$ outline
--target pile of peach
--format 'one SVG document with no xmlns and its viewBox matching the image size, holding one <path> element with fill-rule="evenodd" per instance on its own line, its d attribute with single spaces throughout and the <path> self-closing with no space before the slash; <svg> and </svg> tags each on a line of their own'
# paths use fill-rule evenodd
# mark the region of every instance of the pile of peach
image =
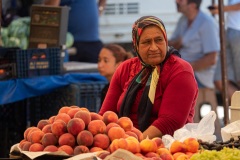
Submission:
<svg viewBox="0 0 240 160">
<path fill-rule="evenodd" d="M 87 108 L 74 106 L 64 106 L 59 110 L 57 114 L 47 119 L 40 120 L 37 125 L 27 128 L 24 133 L 24 139 L 19 144 L 20 150 L 33 152 L 42 151 L 47 151 L 49 152 L 62 151 L 71 156 L 72 156 L 84 153 L 100 151 L 99 157 L 103 159 L 108 155 L 120 148 L 125 149 L 142 158 L 143 159 L 168 160 L 181 160 L 185 158 L 190 158 L 192 154 L 197 153 L 199 145 L 195 139 L 191 138 L 187 139 L 184 142 L 174 141 L 169 150 L 165 148 L 161 138 L 157 138 L 149 139 L 150 138 L 143 139 L 143 135 L 141 131 L 134 127 L 132 121 L 127 117 L 123 117 L 119 118 L 116 113 L 109 111 L 105 112 L 103 116 L 100 115 L 94 112 L 90 112 Z"/>
</svg>

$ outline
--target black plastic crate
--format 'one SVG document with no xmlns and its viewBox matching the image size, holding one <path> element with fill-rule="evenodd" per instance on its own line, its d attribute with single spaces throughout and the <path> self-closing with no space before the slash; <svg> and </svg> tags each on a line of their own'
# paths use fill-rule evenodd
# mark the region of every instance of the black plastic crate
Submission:
<svg viewBox="0 0 240 160">
<path fill-rule="evenodd" d="M 90 111 L 94 112 L 98 112 L 100 108 L 101 104 L 101 94 L 102 90 L 107 83 L 108 82 L 99 82 L 95 81 L 93 82 L 84 82 L 73 84 L 71 85 L 75 85 L 79 88 L 78 89 L 76 92 L 77 97 L 77 101 L 76 105 L 80 106 L 81 107 L 85 107 L 89 109 Z"/>
<path fill-rule="evenodd" d="M 12 78 L 16 78 L 17 77 L 16 68 L 16 54 L 14 52 L 18 49 L 20 48 L 5 48 L 1 47 L 0 50 L 0 80 L 7 80 Z"/>
<path fill-rule="evenodd" d="M 61 52 L 60 48 L 48 48 L 46 49 L 34 49 L 20 50 L 16 50 L 17 77 L 20 78 L 24 78 L 37 76 L 46 75 L 56 75 L 61 73 L 62 64 L 61 57 Z"/>
<path fill-rule="evenodd" d="M 0 64 L 0 80 L 7 80 L 13 78 L 17 76 L 16 71 L 16 63 L 9 63 L 5 64 Z"/>
<path fill-rule="evenodd" d="M 0 140 L 1 138 L 0 145 L 1 146 L 0 153 L 0 157 L 4 157 L 8 158 L 9 156 L 11 146 L 13 146 L 15 144 L 20 142 L 23 138 L 23 134 L 27 126 L 26 125 L 26 106 L 27 104 L 26 100 L 22 100 L 24 101 L 20 101 L 12 103 L 11 103 L 4 105 L 0 105 Z"/>
<path fill-rule="evenodd" d="M 28 99 L 29 104 L 28 113 L 28 125 L 31 126 L 33 125 L 36 126 L 40 119 L 47 119 L 51 117 L 52 116 L 56 115 L 61 107 L 66 106 L 76 105 L 78 99 L 76 94 L 77 86 L 73 85 L 69 85 L 67 86 L 56 89 L 53 91 L 47 94 L 41 96 L 33 97 Z"/>
</svg>

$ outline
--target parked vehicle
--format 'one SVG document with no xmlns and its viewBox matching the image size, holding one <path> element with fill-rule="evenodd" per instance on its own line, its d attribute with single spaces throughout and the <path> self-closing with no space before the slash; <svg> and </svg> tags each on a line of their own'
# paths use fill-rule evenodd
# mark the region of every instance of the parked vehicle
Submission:
<svg viewBox="0 0 240 160">
<path fill-rule="evenodd" d="M 165 25 L 167 31 L 168 37 L 170 37 L 174 29 L 178 19 L 180 15 L 177 11 L 176 8 L 175 0 L 107 0 L 106 8 L 105 9 L 103 15 L 100 16 L 100 37 L 104 43 L 112 43 L 112 42 L 121 44 L 125 46 L 126 48 L 131 47 L 131 28 L 134 21 L 140 17 L 146 15 L 153 15 L 158 17 L 162 19 Z M 201 7 L 202 9 L 210 14 L 207 8 L 212 2 L 208 0 L 203 0 Z"/>
</svg>

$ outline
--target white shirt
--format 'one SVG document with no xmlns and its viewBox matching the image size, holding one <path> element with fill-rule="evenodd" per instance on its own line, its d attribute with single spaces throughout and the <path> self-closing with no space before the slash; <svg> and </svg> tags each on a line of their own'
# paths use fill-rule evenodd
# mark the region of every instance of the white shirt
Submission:
<svg viewBox="0 0 240 160">
<path fill-rule="evenodd" d="M 236 11 L 231 11 L 227 13 L 227 15 L 226 24 L 227 28 L 231 28 L 233 29 L 240 30 L 240 10 Z M 240 3 L 240 0 L 228 0 L 228 4 L 231 5 L 235 4 Z"/>
</svg>

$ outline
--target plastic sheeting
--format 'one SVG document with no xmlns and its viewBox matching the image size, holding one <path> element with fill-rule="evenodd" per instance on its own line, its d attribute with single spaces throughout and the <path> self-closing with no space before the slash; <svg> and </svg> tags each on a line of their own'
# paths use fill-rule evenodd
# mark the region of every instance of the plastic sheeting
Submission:
<svg viewBox="0 0 240 160">
<path fill-rule="evenodd" d="M 104 81 L 106 81 L 106 78 L 102 76 L 98 73 L 68 73 L 63 75 L 45 76 L 30 78 L 17 79 L 13 79 L 5 81 L 0 81 L 0 105 L 1 105 L 14 102 L 28 98 L 36 96 L 38 96 L 46 94 L 56 89 L 61 87 L 66 86 L 72 83 L 83 82 Z"/>
</svg>

